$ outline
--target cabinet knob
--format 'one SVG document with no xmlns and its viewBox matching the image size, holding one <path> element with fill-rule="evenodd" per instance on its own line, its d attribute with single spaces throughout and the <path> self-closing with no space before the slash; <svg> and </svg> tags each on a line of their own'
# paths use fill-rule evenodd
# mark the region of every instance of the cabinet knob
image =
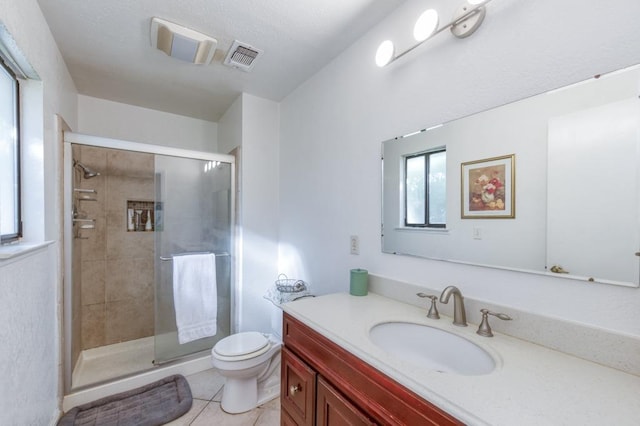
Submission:
<svg viewBox="0 0 640 426">
<path fill-rule="evenodd" d="M 290 395 L 294 395 L 300 391 L 302 390 L 302 388 L 299 383 L 296 385 L 291 385 L 289 389 Z"/>
</svg>

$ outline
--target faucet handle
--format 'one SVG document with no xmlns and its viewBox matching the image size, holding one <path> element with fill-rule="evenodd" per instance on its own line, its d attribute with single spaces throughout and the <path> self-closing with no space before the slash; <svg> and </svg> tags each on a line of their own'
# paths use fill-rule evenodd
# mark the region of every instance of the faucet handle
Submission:
<svg viewBox="0 0 640 426">
<path fill-rule="evenodd" d="M 440 319 L 439 313 L 437 309 L 436 303 L 438 299 L 438 297 L 433 295 L 428 295 L 424 293 L 420 292 L 421 293 L 417 293 L 417 296 L 423 298 L 427 298 L 431 299 L 431 305 L 428 312 L 427 317 L 429 318 L 436 319 Z"/>
<path fill-rule="evenodd" d="M 492 331 L 488 321 L 488 315 L 494 316 L 502 320 L 513 320 L 509 315 L 502 313 L 495 313 L 486 309 L 479 309 L 482 314 L 482 320 L 476 333 L 482 336 L 487 337 L 493 337 Z"/>
</svg>

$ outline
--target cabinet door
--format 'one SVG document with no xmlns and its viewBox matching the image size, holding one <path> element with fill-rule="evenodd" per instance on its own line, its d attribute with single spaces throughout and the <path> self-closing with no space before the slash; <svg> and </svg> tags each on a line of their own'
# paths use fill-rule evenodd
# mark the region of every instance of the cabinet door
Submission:
<svg viewBox="0 0 640 426">
<path fill-rule="evenodd" d="M 317 382 L 317 393 L 316 424 L 319 426 L 350 426 L 371 425 L 375 424 L 328 383 L 322 377 L 318 377 Z"/>
<path fill-rule="evenodd" d="M 295 420 L 290 416 L 286 410 L 282 409 L 281 408 L 280 417 L 281 419 L 280 426 L 298 426 Z"/>
<path fill-rule="evenodd" d="M 316 372 L 310 368 L 307 364 L 285 347 L 282 348 L 281 393 L 281 404 L 283 409 L 295 422 L 298 426 L 314 426 L 314 413 L 316 394 Z"/>
</svg>

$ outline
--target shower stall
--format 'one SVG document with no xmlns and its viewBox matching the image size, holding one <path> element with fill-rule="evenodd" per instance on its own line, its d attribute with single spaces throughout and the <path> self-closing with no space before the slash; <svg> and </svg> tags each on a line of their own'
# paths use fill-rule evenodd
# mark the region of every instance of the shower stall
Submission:
<svg viewBox="0 0 640 426">
<path fill-rule="evenodd" d="M 214 344 L 234 331 L 234 244 L 233 240 L 234 210 L 235 160 L 233 156 L 184 150 L 70 133 L 64 133 L 65 211 L 64 372 L 65 394 L 174 365 L 193 359 L 207 356 Z M 173 257 L 192 253 L 211 253 L 215 255 L 215 284 L 217 291 L 217 335 L 183 344 L 178 343 L 173 294 Z"/>
</svg>

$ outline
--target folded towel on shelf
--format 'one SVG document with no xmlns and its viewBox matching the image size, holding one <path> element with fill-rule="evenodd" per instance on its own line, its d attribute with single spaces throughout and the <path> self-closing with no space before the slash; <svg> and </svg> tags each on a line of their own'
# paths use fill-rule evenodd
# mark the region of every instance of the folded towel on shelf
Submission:
<svg viewBox="0 0 640 426">
<path fill-rule="evenodd" d="M 214 336 L 217 332 L 217 292 L 215 254 L 195 254 L 191 255 L 173 256 L 173 285 L 174 303 L 178 333 L 178 339 L 180 344 L 210 336 Z"/>
</svg>

